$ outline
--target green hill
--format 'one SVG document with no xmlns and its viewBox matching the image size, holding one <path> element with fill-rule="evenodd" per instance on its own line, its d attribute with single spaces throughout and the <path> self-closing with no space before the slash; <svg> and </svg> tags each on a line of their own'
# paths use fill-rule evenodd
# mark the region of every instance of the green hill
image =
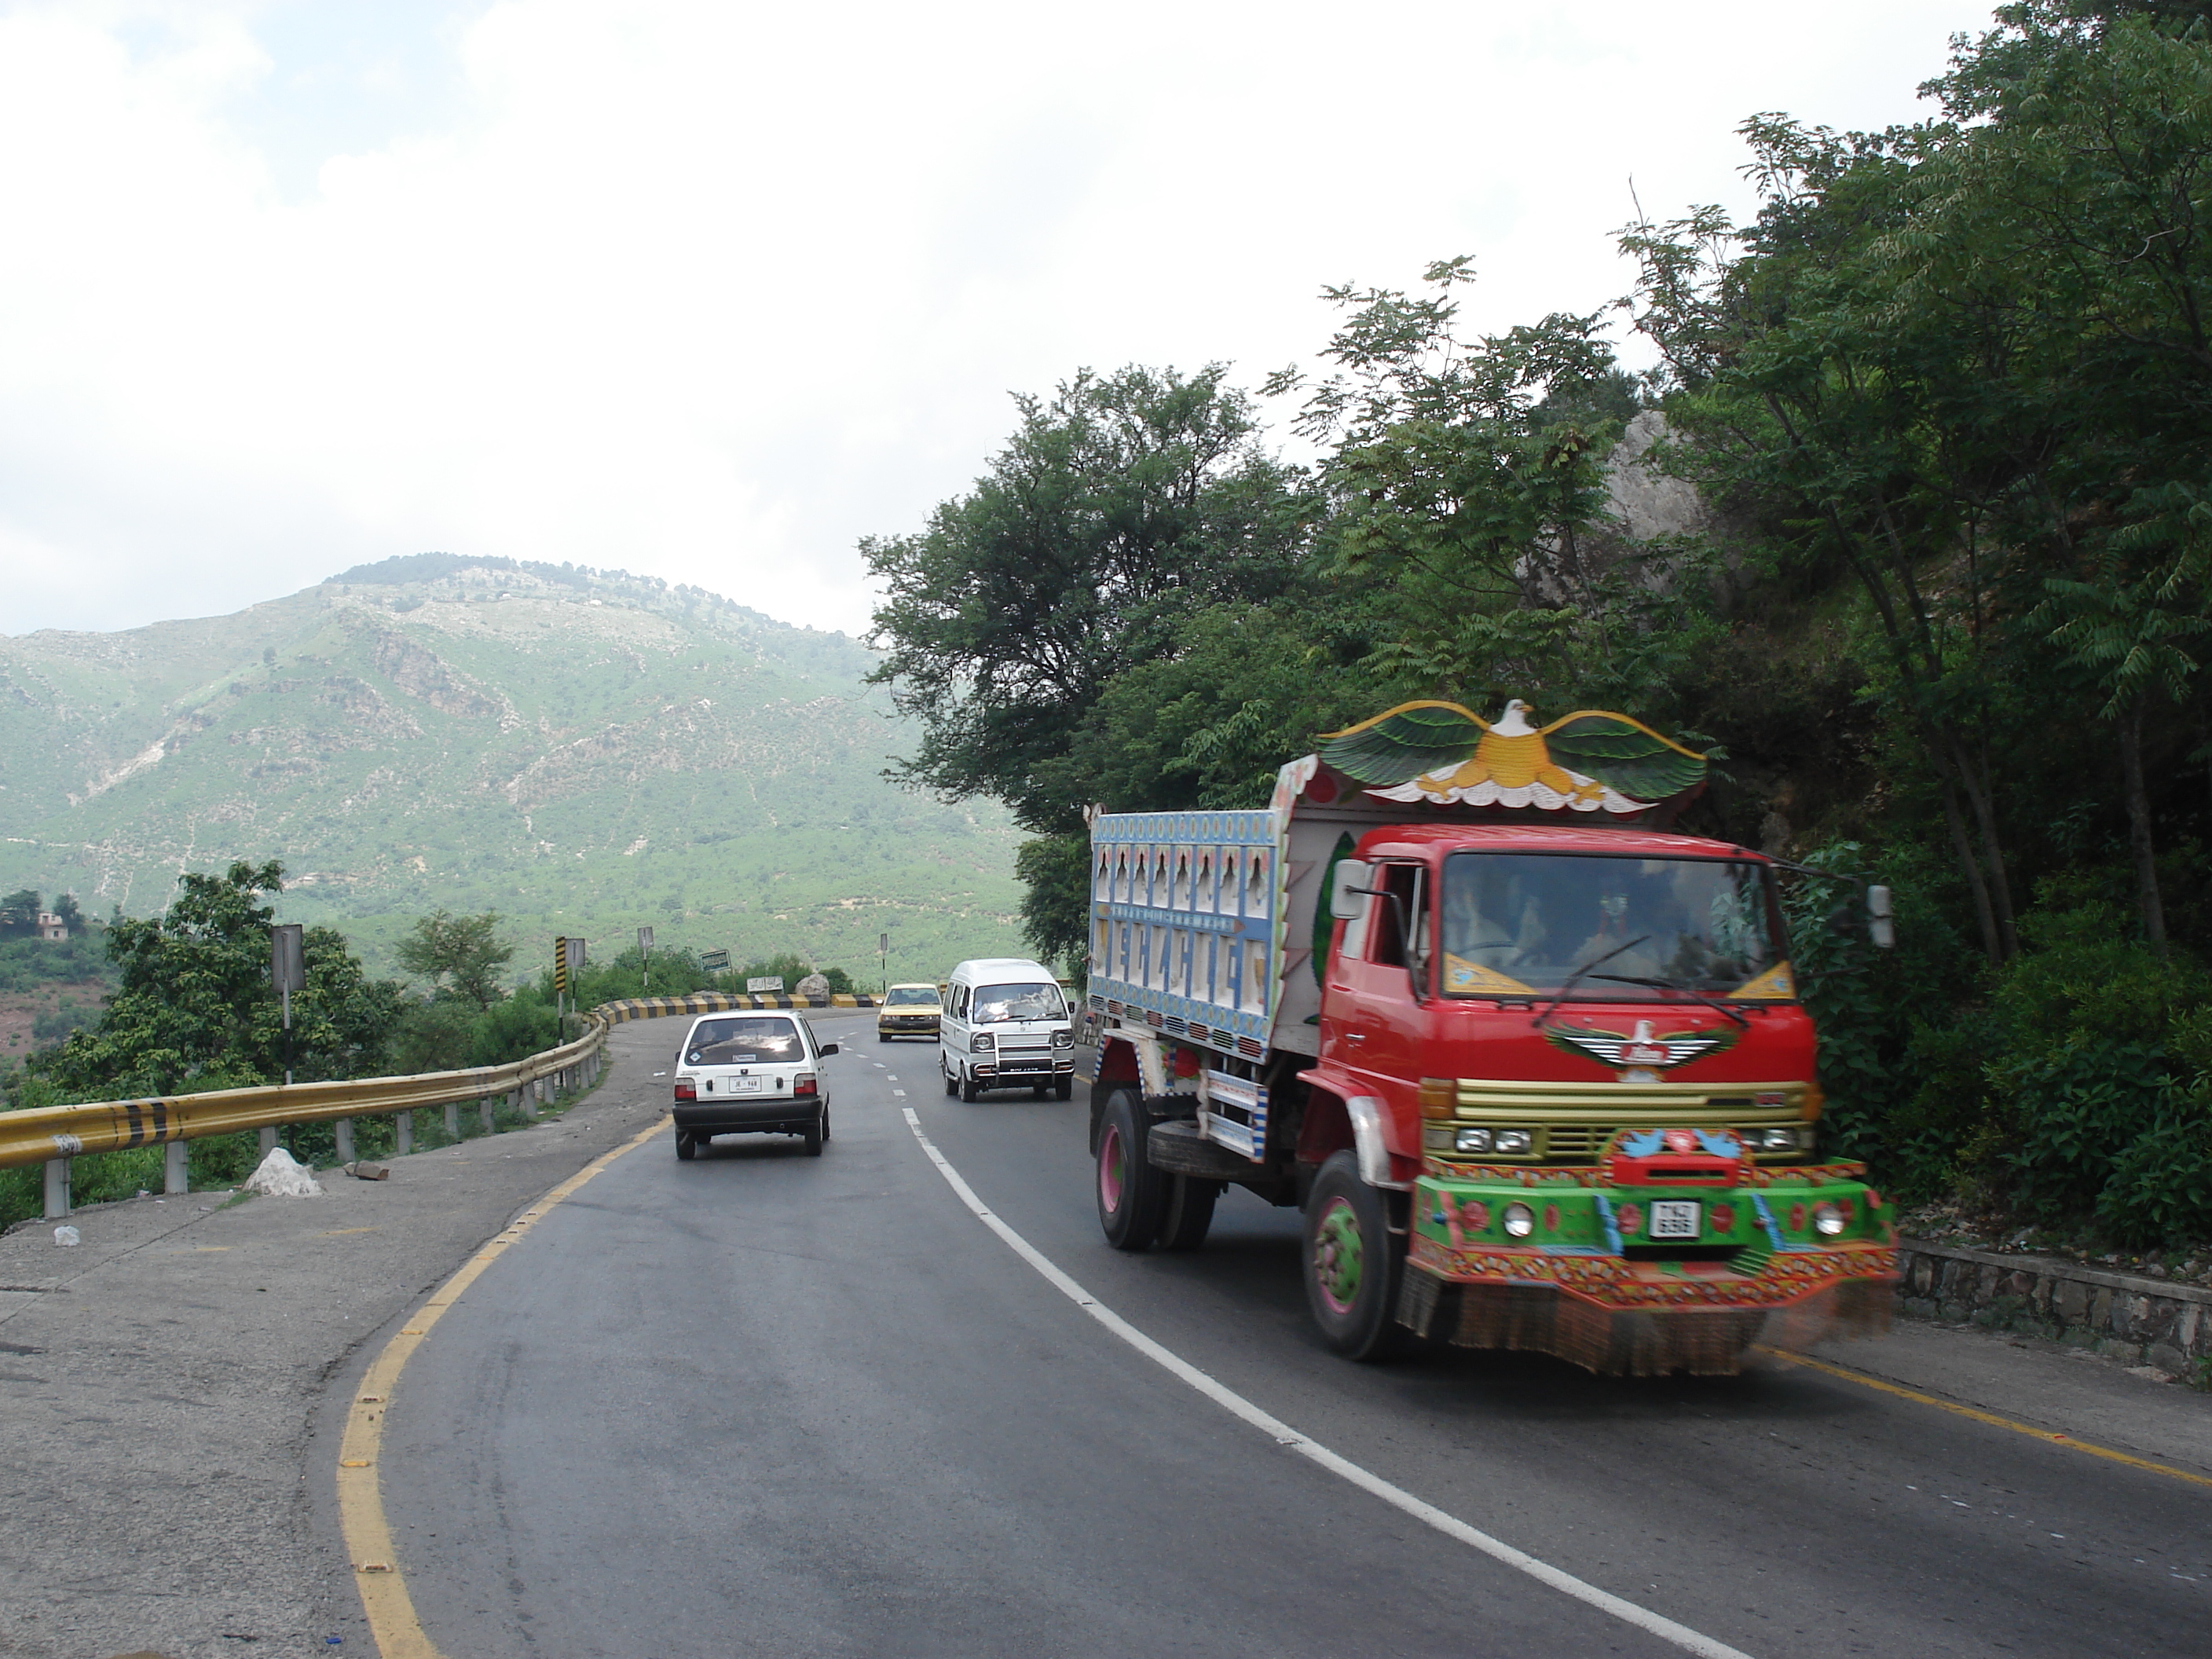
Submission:
<svg viewBox="0 0 2212 1659">
<path fill-rule="evenodd" d="M 87 913 L 162 908 L 179 871 L 278 856 L 289 873 L 284 918 L 343 927 L 376 963 L 413 918 L 434 907 L 501 912 L 534 972 L 555 933 L 583 933 L 606 957 L 652 924 L 659 946 L 728 947 L 738 960 L 787 948 L 872 978 L 878 932 L 890 933 L 893 976 L 933 975 L 962 956 L 1016 949 L 1015 830 L 995 807 L 946 805 L 893 787 L 880 773 L 908 738 L 884 697 L 860 684 L 875 659 L 849 637 L 791 628 L 710 593 L 612 573 L 427 555 L 386 561 L 234 615 L 100 634 L 47 631 L 0 640 L 0 890 L 75 890 Z"/>
</svg>

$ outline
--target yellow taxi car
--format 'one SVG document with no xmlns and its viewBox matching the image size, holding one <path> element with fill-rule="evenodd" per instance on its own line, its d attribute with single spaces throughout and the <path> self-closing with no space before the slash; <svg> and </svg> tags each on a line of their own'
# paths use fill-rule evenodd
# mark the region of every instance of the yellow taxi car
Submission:
<svg viewBox="0 0 2212 1659">
<path fill-rule="evenodd" d="M 889 986 L 883 1000 L 877 1022 L 879 1042 L 889 1042 L 898 1037 L 924 1037 L 933 1042 L 938 1040 L 942 1006 L 939 988 L 935 983 L 910 983 Z"/>
</svg>

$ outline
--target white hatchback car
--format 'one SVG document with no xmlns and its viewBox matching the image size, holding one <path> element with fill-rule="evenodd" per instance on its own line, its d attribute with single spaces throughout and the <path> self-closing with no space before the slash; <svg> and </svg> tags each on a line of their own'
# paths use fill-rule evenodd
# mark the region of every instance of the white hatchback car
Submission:
<svg viewBox="0 0 2212 1659">
<path fill-rule="evenodd" d="M 677 1157 L 689 1160 L 718 1134 L 766 1133 L 800 1136 L 810 1156 L 817 1156 L 830 1135 L 829 1104 L 821 1074 L 820 1060 L 839 1051 L 837 1043 L 818 1043 L 807 1021 L 792 1013 L 731 1012 L 695 1018 L 678 1051 L 673 1090 Z"/>
</svg>

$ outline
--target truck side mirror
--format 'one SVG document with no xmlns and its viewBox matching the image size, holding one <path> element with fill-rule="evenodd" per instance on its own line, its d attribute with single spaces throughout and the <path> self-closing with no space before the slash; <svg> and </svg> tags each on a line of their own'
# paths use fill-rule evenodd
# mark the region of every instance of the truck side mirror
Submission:
<svg viewBox="0 0 2212 1659">
<path fill-rule="evenodd" d="M 1356 921 L 1363 915 L 1362 902 L 1366 896 L 1365 889 L 1371 878 L 1371 869 L 1366 863 L 1347 858 L 1334 865 L 1330 900 L 1330 914 L 1334 920 Z"/>
<path fill-rule="evenodd" d="M 1885 950 L 1893 948 L 1895 942 L 1892 890 L 1887 885 L 1870 885 L 1866 891 L 1866 905 L 1869 921 L 1869 937 L 1874 945 Z"/>
</svg>

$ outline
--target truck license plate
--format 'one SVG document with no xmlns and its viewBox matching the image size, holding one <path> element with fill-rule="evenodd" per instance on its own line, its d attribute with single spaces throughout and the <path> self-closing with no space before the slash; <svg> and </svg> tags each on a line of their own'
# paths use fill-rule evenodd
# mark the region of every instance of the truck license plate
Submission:
<svg viewBox="0 0 2212 1659">
<path fill-rule="evenodd" d="M 741 1076 L 730 1080 L 729 1089 L 731 1092 L 761 1092 L 763 1080 L 758 1077 Z M 1694 1212 L 1696 1205 L 1687 1206 Z"/>
<path fill-rule="evenodd" d="M 1662 1200 L 1650 1204 L 1649 1237 L 1654 1239 L 1695 1239 L 1699 1234 L 1701 1204 L 1696 1201 Z"/>
</svg>

